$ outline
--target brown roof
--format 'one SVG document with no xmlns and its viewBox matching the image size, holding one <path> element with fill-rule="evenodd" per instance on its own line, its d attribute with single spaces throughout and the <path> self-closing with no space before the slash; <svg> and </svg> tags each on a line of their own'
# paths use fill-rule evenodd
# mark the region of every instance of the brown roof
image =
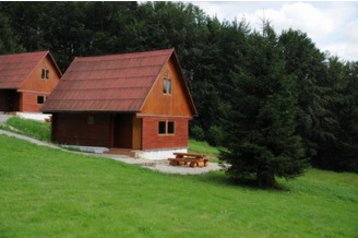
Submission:
<svg viewBox="0 0 358 238">
<path fill-rule="evenodd" d="M 52 56 L 49 51 L 41 51 L 39 52 L 24 53 L 14 54 L 0 55 L 0 89 L 16 89 L 20 88 L 22 82 L 28 78 L 28 77 L 35 68 L 38 63 L 45 57 L 49 54 L 54 63 L 57 68 L 59 73 L 61 73 L 56 64 Z"/>
<path fill-rule="evenodd" d="M 162 50 L 106 56 L 86 57 L 76 57 L 63 76 L 55 89 L 51 94 L 42 108 L 44 112 L 67 111 L 140 111 L 145 99 L 157 78 L 162 68 L 171 56 L 175 55 L 174 49 Z"/>
</svg>

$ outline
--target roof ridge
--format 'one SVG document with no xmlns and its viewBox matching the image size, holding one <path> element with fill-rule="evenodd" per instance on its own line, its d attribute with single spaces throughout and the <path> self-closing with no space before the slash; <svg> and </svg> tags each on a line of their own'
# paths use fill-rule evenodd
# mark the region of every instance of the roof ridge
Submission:
<svg viewBox="0 0 358 238">
<path fill-rule="evenodd" d="M 104 55 L 90 56 L 77 56 L 75 57 L 79 60 L 84 59 L 96 58 L 116 56 L 121 56 L 134 55 L 147 54 L 163 52 L 163 53 L 165 52 L 172 53 L 174 50 L 174 48 L 167 48 L 169 49 L 153 50 L 137 52 L 131 52 L 115 54 Z M 143 57 L 142 55 L 141 57 Z M 148 57 L 150 57 L 149 55 Z"/>
<path fill-rule="evenodd" d="M 5 54 L 0 54 L 0 57 L 9 56 L 17 55 L 26 54 L 30 54 L 28 55 L 33 54 L 41 53 L 46 54 L 50 51 L 48 50 L 45 50 L 43 51 L 26 52 L 13 53 Z"/>
</svg>

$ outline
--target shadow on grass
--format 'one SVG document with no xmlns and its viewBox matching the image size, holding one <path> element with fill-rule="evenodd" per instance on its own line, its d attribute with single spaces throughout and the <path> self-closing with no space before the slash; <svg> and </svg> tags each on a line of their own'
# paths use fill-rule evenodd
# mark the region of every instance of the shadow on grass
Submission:
<svg viewBox="0 0 358 238">
<path fill-rule="evenodd" d="M 252 179 L 236 179 L 228 177 L 224 172 L 211 172 L 202 176 L 196 176 L 197 180 L 200 182 L 215 185 L 221 186 L 238 187 L 244 188 L 250 190 L 275 191 L 273 192 L 289 192 L 290 190 L 288 187 L 278 182 L 272 186 L 269 186 L 265 187 L 259 186 L 259 184 L 256 180 Z"/>
</svg>

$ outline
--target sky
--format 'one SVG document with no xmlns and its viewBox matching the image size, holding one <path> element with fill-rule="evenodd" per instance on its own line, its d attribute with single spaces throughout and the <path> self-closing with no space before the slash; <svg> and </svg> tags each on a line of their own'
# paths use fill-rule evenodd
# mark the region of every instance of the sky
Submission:
<svg viewBox="0 0 358 238">
<path fill-rule="evenodd" d="M 208 16 L 217 16 L 220 21 L 226 20 L 231 21 L 236 19 L 240 22 L 244 17 L 249 23 L 252 28 L 258 29 L 262 26 L 261 19 L 268 19 L 277 33 L 290 28 L 304 32 L 316 45 L 323 52 L 329 51 L 331 56 L 338 56 L 341 60 L 348 61 L 358 61 L 358 1 L 342 2 L 318 2 L 300 1 L 302 2 L 292 1 L 287 2 L 269 1 L 262 2 L 254 1 L 246 2 L 220 1 L 190 1 L 195 5 L 201 8 Z"/>
</svg>

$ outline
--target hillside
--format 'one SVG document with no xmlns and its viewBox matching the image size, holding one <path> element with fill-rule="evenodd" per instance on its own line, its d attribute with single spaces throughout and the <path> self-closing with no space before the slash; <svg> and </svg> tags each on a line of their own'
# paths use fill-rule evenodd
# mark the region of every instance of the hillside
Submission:
<svg viewBox="0 0 358 238">
<path fill-rule="evenodd" d="M 0 136 L 0 227 L 0 237 L 188 237 L 357 237 L 358 176 L 350 173 L 338 173 L 310 170 L 302 177 L 290 182 L 280 181 L 286 189 L 281 191 L 273 190 L 259 190 L 230 184 L 221 172 L 199 176 L 176 176 L 163 174 L 101 158 L 89 157 L 37 146 L 5 136 Z"/>
</svg>

